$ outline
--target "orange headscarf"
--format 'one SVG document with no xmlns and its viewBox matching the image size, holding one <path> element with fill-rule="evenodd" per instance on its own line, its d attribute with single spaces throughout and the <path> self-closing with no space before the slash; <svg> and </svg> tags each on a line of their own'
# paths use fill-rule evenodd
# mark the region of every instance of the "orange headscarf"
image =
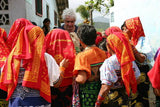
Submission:
<svg viewBox="0 0 160 107">
<path fill-rule="evenodd" d="M 2 67 L 5 62 L 6 59 L 9 53 L 9 49 L 5 42 L 6 38 L 7 38 L 7 34 L 5 30 L 2 28 L 0 28 L 0 69 Z"/>
<path fill-rule="evenodd" d="M 11 51 L 12 49 L 16 43 L 18 36 L 22 28 L 28 25 L 33 25 L 30 21 L 24 18 L 20 18 L 16 20 L 15 21 L 11 27 L 8 37 L 6 42 L 8 47 L 10 48 Z"/>
<path fill-rule="evenodd" d="M 136 93 L 137 89 L 137 84 L 136 80 L 132 66 L 132 61 L 134 61 L 135 60 L 132 50 L 130 43 L 121 32 L 115 32 L 114 34 L 110 34 L 107 38 L 107 42 L 109 45 L 115 52 L 119 62 L 120 62 L 121 67 L 121 71 L 122 79 L 126 88 L 126 90 L 129 97 L 130 94 L 130 86 L 131 88 L 133 93 Z"/>
<path fill-rule="evenodd" d="M 132 34 L 131 43 L 135 46 L 136 46 L 138 42 L 138 39 L 142 36 L 146 37 L 145 36 L 145 32 L 144 34 L 143 26 L 142 25 L 139 17 L 134 17 L 136 18 L 132 18 L 125 21 L 125 23 L 128 30 L 129 28 L 129 32 L 130 30 Z"/>
<path fill-rule="evenodd" d="M 10 53 L 6 62 L 4 66 L 0 80 L 0 88 L 8 92 L 7 100 L 10 98 L 15 89 L 17 85 L 18 79 L 19 70 L 21 61 L 23 60 L 23 64 L 22 65 L 24 69 L 25 67 L 25 73 L 23 79 L 22 86 L 23 86 L 39 90 L 40 92 L 40 94 L 46 101 L 51 102 L 51 97 L 49 80 L 47 67 L 46 64 L 44 57 L 45 49 L 45 36 L 43 31 L 40 27 L 32 25 L 31 25 L 24 27 L 20 32 L 18 38 L 17 36 L 17 41 L 15 44 L 15 45 Z"/>
<path fill-rule="evenodd" d="M 119 27 L 115 26 L 111 26 L 113 27 L 110 27 L 105 30 L 105 34 L 108 36 L 113 33 L 116 32 L 122 32 L 122 31 Z"/>
<path fill-rule="evenodd" d="M 68 66 L 65 70 L 64 78 L 60 86 L 61 87 L 65 86 L 72 85 L 72 78 L 73 74 L 72 74 L 74 66 L 76 51 L 75 53 L 74 45 L 71 38 L 70 37 L 69 33 L 67 31 L 60 29 L 54 29 L 48 33 L 46 37 L 46 49 L 47 53 L 51 54 L 54 58 L 58 64 L 62 61 L 62 59 L 66 58 L 69 59 L 69 63 L 70 62 Z"/>
</svg>

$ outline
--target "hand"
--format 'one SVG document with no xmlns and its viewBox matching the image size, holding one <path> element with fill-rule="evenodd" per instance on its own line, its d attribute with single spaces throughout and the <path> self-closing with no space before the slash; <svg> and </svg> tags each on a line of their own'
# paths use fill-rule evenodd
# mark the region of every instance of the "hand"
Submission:
<svg viewBox="0 0 160 107">
<path fill-rule="evenodd" d="M 160 96 L 160 89 L 154 88 L 153 90 L 155 95 L 158 96 Z"/>
<path fill-rule="evenodd" d="M 60 67 L 64 67 L 64 68 L 68 67 L 69 61 L 69 59 L 65 59 L 65 57 L 60 63 Z"/>
</svg>

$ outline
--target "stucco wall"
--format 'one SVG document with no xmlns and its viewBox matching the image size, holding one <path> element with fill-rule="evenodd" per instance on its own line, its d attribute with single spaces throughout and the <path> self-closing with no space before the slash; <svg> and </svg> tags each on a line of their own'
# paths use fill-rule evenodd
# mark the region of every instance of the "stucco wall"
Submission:
<svg viewBox="0 0 160 107">
<path fill-rule="evenodd" d="M 26 17 L 25 6 L 25 0 L 9 0 L 8 2 L 9 6 L 9 10 L 6 10 L 2 11 L 2 13 L 9 14 L 9 17 L 10 25 L 4 25 L 0 27 L 4 28 L 7 32 L 8 35 L 10 28 L 14 21 L 18 18 L 25 18 Z"/>
<path fill-rule="evenodd" d="M 43 20 L 47 17 L 46 10 L 46 5 L 50 6 L 49 7 L 49 18 L 51 21 L 50 27 L 53 28 L 54 26 L 54 11 L 57 11 L 57 8 L 55 0 L 42 0 L 42 8 L 43 6 L 42 10 L 43 8 L 42 12 L 43 10 L 43 15 L 41 16 L 36 15 L 35 2 L 35 0 L 26 0 L 26 18 L 37 23 L 38 26 L 42 27 L 43 25 Z"/>
</svg>

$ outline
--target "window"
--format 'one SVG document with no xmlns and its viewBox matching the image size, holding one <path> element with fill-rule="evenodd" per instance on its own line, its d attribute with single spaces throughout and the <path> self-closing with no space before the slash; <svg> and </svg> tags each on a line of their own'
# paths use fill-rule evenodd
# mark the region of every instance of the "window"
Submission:
<svg viewBox="0 0 160 107">
<path fill-rule="evenodd" d="M 57 25 L 57 14 L 55 10 L 54 12 L 54 23 L 56 27 Z"/>
<path fill-rule="evenodd" d="M 8 10 L 8 0 L 1 0 L 0 3 L 0 10 Z"/>
<path fill-rule="evenodd" d="M 9 5 L 8 0 L 0 0 L 0 25 L 9 25 L 10 24 L 9 17 L 9 6 L 8 8 Z"/>
<path fill-rule="evenodd" d="M 42 0 L 36 0 L 36 13 L 38 16 L 42 16 Z"/>
<path fill-rule="evenodd" d="M 112 12 L 111 15 L 111 22 L 114 22 L 114 12 Z"/>
<path fill-rule="evenodd" d="M 49 18 L 49 6 L 47 4 L 46 7 L 47 18 Z"/>
</svg>

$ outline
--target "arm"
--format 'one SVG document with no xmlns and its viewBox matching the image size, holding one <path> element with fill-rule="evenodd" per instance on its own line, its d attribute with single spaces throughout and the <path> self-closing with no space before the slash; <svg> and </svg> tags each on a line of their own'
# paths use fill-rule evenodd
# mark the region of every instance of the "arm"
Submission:
<svg viewBox="0 0 160 107">
<path fill-rule="evenodd" d="M 77 71 L 79 72 L 75 80 L 76 80 L 76 82 L 80 84 L 84 84 L 85 83 L 87 79 L 87 75 L 86 71 L 80 70 L 82 71 Z"/>
<path fill-rule="evenodd" d="M 155 95 L 156 96 L 160 96 L 160 89 L 154 88 L 153 87 L 153 91 Z"/>
<path fill-rule="evenodd" d="M 64 73 L 65 69 L 68 65 L 69 64 L 69 60 L 67 59 L 63 59 L 60 63 L 60 69 L 59 67 L 60 72 L 60 76 L 58 81 L 55 83 L 54 82 L 54 87 L 57 87 L 55 88 L 59 87 L 59 86 L 61 83 L 64 77 Z"/>
<path fill-rule="evenodd" d="M 138 51 L 132 44 L 132 48 L 135 58 L 138 62 L 143 63 L 145 61 L 146 57 L 143 53 L 138 52 Z"/>
<path fill-rule="evenodd" d="M 47 53 L 45 53 L 45 58 L 46 64 L 48 68 L 48 73 L 50 82 L 50 86 L 53 87 L 55 84 L 55 87 L 58 87 L 62 81 L 63 77 L 63 73 L 64 73 L 66 67 L 68 66 L 69 62 L 67 59 L 63 59 L 60 63 L 60 68 L 53 57 Z"/>
<path fill-rule="evenodd" d="M 95 104 L 95 107 L 100 107 L 100 105 L 104 99 L 105 97 L 106 95 L 107 97 L 107 93 L 108 95 L 110 88 L 113 86 L 111 85 L 102 84 L 101 87 L 100 91 Z"/>
</svg>

